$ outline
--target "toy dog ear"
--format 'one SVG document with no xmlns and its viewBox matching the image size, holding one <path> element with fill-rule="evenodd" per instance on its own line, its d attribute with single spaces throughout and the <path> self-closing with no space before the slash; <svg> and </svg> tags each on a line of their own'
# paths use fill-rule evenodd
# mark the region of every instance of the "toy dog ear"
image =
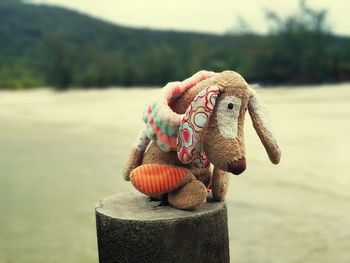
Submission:
<svg viewBox="0 0 350 263">
<path fill-rule="evenodd" d="M 251 95 L 248 104 L 248 108 L 253 125 L 261 141 L 264 146 L 269 157 L 272 163 L 277 164 L 280 162 L 281 152 L 273 135 L 271 129 L 269 116 L 266 107 L 255 90 L 251 89 Z"/>
<path fill-rule="evenodd" d="M 187 109 L 183 118 L 180 124 L 177 140 L 177 152 L 179 160 L 183 163 L 188 163 L 193 162 L 194 165 L 198 167 L 208 167 L 209 162 L 202 149 L 202 132 L 207 122 L 208 122 L 215 105 L 218 95 L 221 91 L 219 86 L 213 85 L 202 90 L 194 99 Z"/>
</svg>

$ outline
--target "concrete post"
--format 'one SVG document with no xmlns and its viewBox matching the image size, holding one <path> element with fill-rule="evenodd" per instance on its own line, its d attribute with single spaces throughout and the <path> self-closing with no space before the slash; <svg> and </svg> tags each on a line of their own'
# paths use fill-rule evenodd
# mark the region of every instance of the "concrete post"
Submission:
<svg viewBox="0 0 350 263">
<path fill-rule="evenodd" d="M 157 206 L 158 202 L 151 202 L 148 198 L 133 194 L 123 194 L 109 197 L 100 201 L 96 208 L 96 219 L 99 259 L 100 263 L 124 262 L 133 263 L 153 263 L 162 262 L 166 263 L 177 262 L 205 263 L 206 262 L 225 263 L 229 262 L 229 244 L 226 206 L 224 202 L 208 202 L 195 211 L 184 211 L 175 209 L 169 206 Z"/>
</svg>

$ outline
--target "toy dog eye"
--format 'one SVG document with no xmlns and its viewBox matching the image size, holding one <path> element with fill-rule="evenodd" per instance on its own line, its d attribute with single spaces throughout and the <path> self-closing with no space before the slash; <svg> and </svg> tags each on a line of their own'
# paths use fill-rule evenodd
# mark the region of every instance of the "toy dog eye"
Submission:
<svg viewBox="0 0 350 263">
<path fill-rule="evenodd" d="M 233 103 L 230 103 L 227 105 L 228 109 L 231 109 L 229 110 L 233 109 Z"/>
</svg>

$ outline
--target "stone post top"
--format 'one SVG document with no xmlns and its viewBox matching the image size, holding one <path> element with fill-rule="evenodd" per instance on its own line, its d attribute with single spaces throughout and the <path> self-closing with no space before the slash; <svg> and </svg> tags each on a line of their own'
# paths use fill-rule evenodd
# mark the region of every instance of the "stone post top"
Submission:
<svg viewBox="0 0 350 263">
<path fill-rule="evenodd" d="M 96 212 L 112 218 L 115 218 L 121 220 L 146 221 L 171 220 L 181 219 L 195 217 L 199 217 L 213 213 L 216 213 L 226 208 L 225 202 L 215 202 L 210 198 L 207 199 L 207 203 L 202 204 L 198 209 L 191 211 L 180 210 L 172 207 L 170 205 L 164 206 L 158 206 L 159 201 L 152 201 L 147 197 L 139 194 L 131 193 L 124 193 L 107 197 L 99 201 L 99 202 L 96 206 Z"/>
</svg>

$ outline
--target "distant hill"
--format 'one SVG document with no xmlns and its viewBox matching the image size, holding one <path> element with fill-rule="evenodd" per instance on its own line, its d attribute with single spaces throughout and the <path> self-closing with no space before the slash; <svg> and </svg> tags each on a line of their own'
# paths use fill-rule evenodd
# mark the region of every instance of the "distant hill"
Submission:
<svg viewBox="0 0 350 263">
<path fill-rule="evenodd" d="M 289 60 L 288 56 L 278 57 L 273 52 L 279 50 L 273 47 L 275 37 L 267 37 L 248 34 L 240 36 L 221 36 L 206 34 L 127 28 L 96 19 L 74 11 L 51 6 L 1 2 L 0 10 L 0 88 L 22 88 L 36 86 L 49 85 L 62 87 L 73 86 L 146 85 L 160 85 L 172 80 L 182 79 L 203 68 L 219 71 L 226 69 L 233 69 L 242 73 L 250 80 L 268 82 L 312 82 L 346 80 L 350 71 L 349 56 L 345 60 L 346 68 L 336 69 L 344 63 L 341 54 L 345 46 L 350 44 L 350 38 L 328 37 L 326 45 L 332 45 L 333 57 L 322 62 L 327 64 L 319 74 L 291 76 L 293 72 L 285 72 L 283 65 Z M 269 67 L 273 68 L 275 62 L 280 63 L 276 69 L 268 71 Z M 309 43 L 308 50 L 313 50 L 313 43 Z M 310 59 L 315 59 L 315 55 L 311 51 Z M 305 73 L 312 72 L 306 65 Z M 318 54 L 323 57 L 330 54 Z M 330 73 L 330 69 L 339 71 Z M 293 69 L 297 74 L 300 69 Z"/>
</svg>

